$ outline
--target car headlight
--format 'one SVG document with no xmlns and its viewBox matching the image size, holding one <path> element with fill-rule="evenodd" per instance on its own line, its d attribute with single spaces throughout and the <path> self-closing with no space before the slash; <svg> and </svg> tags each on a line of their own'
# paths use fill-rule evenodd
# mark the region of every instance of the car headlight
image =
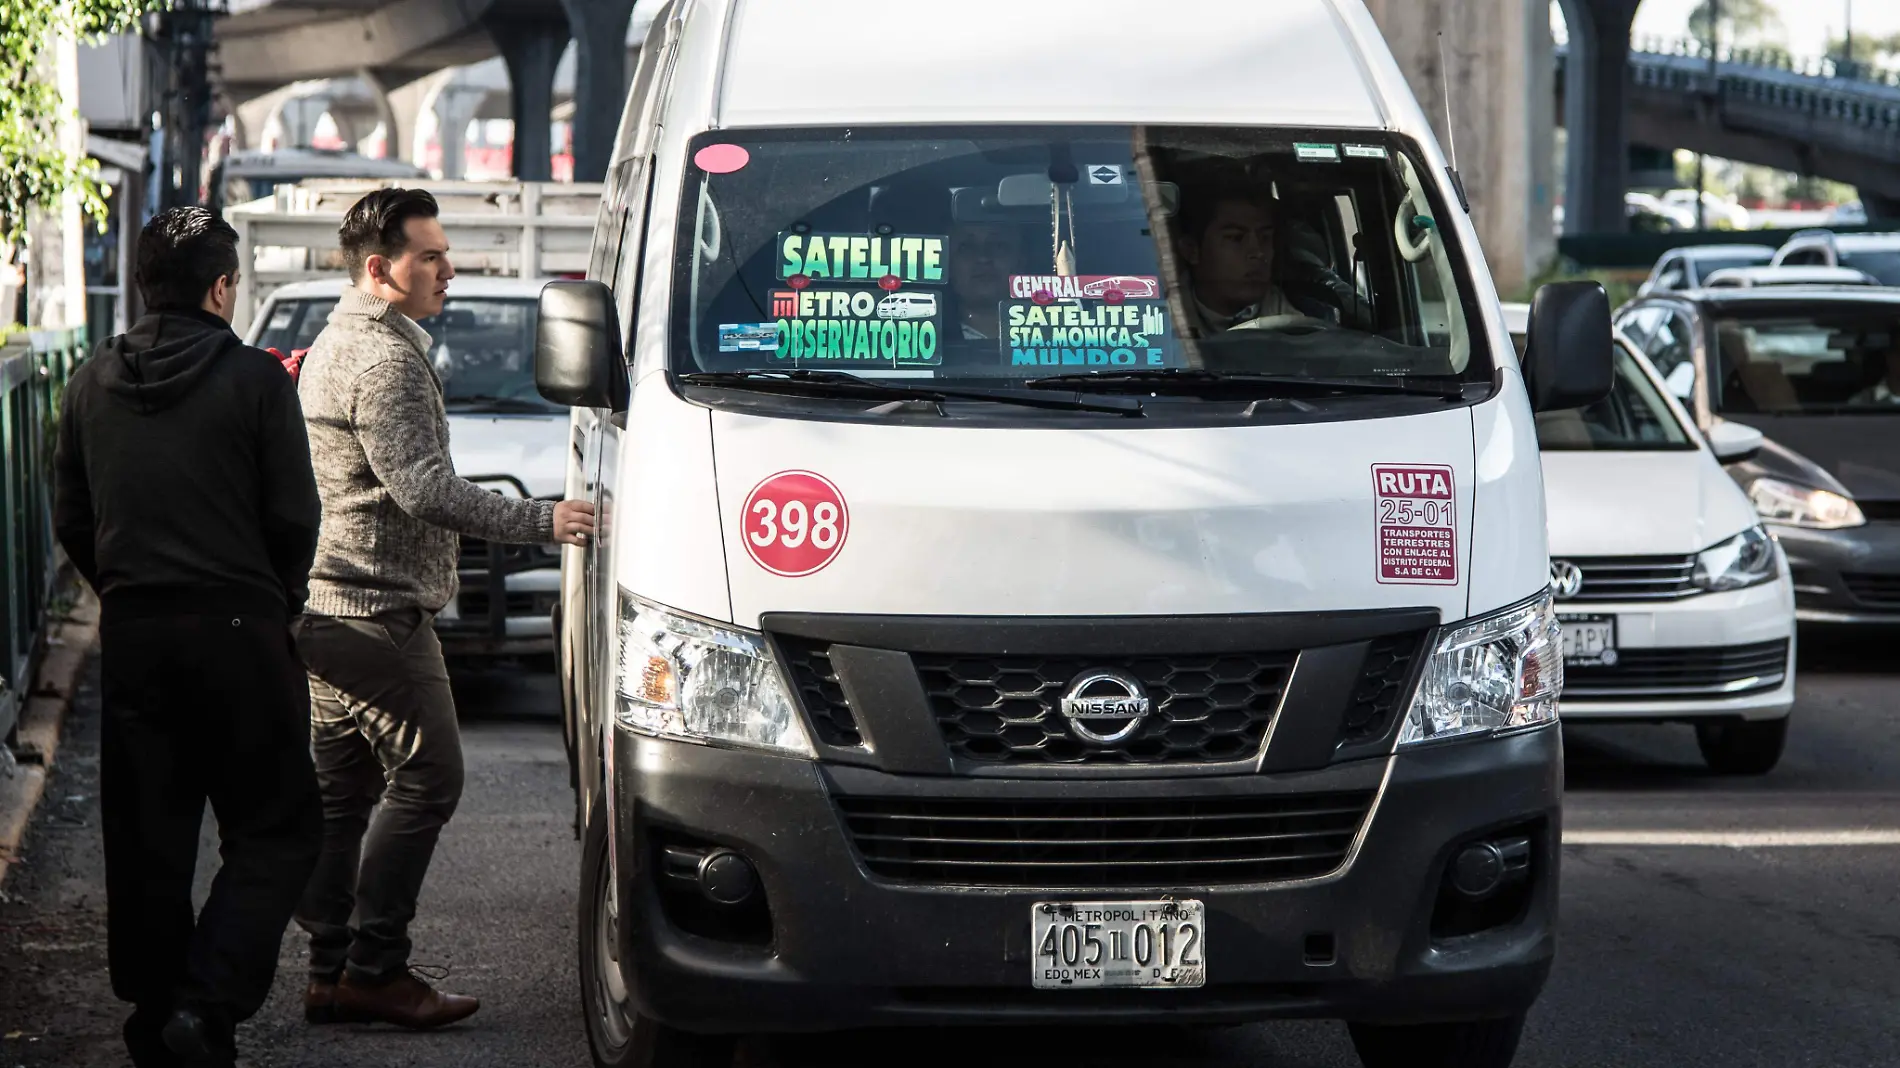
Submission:
<svg viewBox="0 0 1900 1068">
<path fill-rule="evenodd" d="M 1771 478 L 1759 478 L 1749 486 L 1748 495 L 1761 517 L 1768 522 L 1819 529 L 1838 529 L 1863 525 L 1867 520 L 1853 499 L 1828 490 L 1807 487 Z"/>
<path fill-rule="evenodd" d="M 1534 727 L 1556 721 L 1563 676 L 1561 628 L 1548 590 L 1537 596 L 1486 617 L 1448 627 L 1439 634 L 1412 701 L 1398 743 L 1403 746 L 1465 736 L 1486 735 Z"/>
<path fill-rule="evenodd" d="M 616 718 L 622 727 L 641 733 L 683 741 L 734 745 L 812 756 L 814 751 L 782 674 L 761 634 L 683 615 L 621 591 L 616 686 Z"/>
<path fill-rule="evenodd" d="M 1758 525 L 1696 555 L 1694 583 L 1704 590 L 1716 591 L 1737 589 L 1768 581 L 1776 575 L 1777 567 L 1773 539 Z"/>
</svg>

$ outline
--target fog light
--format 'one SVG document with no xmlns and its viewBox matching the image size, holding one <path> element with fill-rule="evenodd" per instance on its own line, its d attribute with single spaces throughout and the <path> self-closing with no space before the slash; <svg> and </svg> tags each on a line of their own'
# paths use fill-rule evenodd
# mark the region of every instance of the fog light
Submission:
<svg viewBox="0 0 1900 1068">
<path fill-rule="evenodd" d="M 1503 855 L 1497 846 L 1489 842 L 1478 842 L 1465 846 L 1454 859 L 1450 874 L 1451 885 L 1458 892 L 1470 898 L 1479 899 L 1494 893 L 1503 881 L 1505 866 Z"/>
<path fill-rule="evenodd" d="M 751 897 L 758 885 L 758 875 L 748 860 L 736 853 L 728 850 L 710 852 L 698 865 L 697 880 L 701 893 L 709 900 L 721 905 L 730 906 L 741 904 Z"/>
</svg>

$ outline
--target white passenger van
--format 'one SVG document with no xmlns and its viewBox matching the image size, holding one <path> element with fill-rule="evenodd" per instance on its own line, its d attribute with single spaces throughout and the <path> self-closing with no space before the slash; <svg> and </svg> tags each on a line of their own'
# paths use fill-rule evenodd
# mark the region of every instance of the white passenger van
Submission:
<svg viewBox="0 0 1900 1068">
<path fill-rule="evenodd" d="M 1169 15 L 1140 0 L 989 0 L 896 6 L 880 0 L 677 0 L 655 23 L 637 67 L 586 281 L 551 282 L 542 293 L 536 377 L 544 396 L 574 406 L 568 494 L 599 501 L 601 536 L 564 558 L 561 654 L 584 843 L 580 952 L 587 1032 L 598 1065 L 721 1063 L 737 1034 L 895 1025 L 1343 1019 L 1368 1066 L 1506 1065 L 1552 963 L 1560 836 L 1560 636 L 1548 589 L 1544 499 L 1532 411 L 1591 404 L 1610 386 L 1608 302 L 1590 283 L 1540 293 L 1521 371 L 1459 193 L 1425 120 L 1360 0 L 1213 0 Z M 889 293 L 937 297 L 929 318 L 879 318 Z"/>
</svg>

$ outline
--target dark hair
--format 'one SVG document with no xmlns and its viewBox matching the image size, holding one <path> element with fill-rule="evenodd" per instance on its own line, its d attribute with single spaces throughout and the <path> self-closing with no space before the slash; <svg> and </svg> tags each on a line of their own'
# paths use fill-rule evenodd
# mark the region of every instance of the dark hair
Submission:
<svg viewBox="0 0 1900 1068">
<path fill-rule="evenodd" d="M 358 200 L 349 210 L 339 231 L 340 244 L 351 281 L 361 281 L 369 256 L 397 257 L 404 251 L 407 241 L 404 226 L 412 218 L 436 218 L 439 214 L 438 202 L 428 191 L 420 189 L 386 188 L 373 191 Z"/>
<path fill-rule="evenodd" d="M 1219 205 L 1226 203 L 1242 203 L 1256 206 L 1272 214 L 1276 204 L 1270 188 L 1254 184 L 1233 183 L 1199 187 L 1182 187 L 1180 206 L 1175 218 L 1178 233 L 1183 237 L 1198 242 L 1205 237 L 1207 228 L 1212 222 Z"/>
<path fill-rule="evenodd" d="M 142 229 L 137 242 L 135 280 L 147 308 L 153 310 L 200 309 L 207 295 L 219 278 L 235 278 L 239 265 L 236 230 L 217 215 L 202 207 L 175 207 L 156 214 Z"/>
</svg>

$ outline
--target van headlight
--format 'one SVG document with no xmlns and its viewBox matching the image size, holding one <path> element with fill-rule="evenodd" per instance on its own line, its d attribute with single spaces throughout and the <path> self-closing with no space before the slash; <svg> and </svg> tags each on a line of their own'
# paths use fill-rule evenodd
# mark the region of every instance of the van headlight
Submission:
<svg viewBox="0 0 1900 1068">
<path fill-rule="evenodd" d="M 1827 490 L 1803 486 L 1777 479 L 1764 477 L 1756 479 L 1748 486 L 1748 496 L 1762 518 L 1769 522 L 1816 529 L 1839 529 L 1864 525 L 1866 521 L 1856 502 L 1847 496 Z"/>
<path fill-rule="evenodd" d="M 1776 577 L 1777 565 L 1773 539 L 1758 525 L 1697 554 L 1694 573 L 1694 583 L 1703 590 L 1718 591 L 1737 589 L 1762 583 Z"/>
<path fill-rule="evenodd" d="M 1399 737 L 1400 746 L 1526 729 L 1556 721 L 1563 680 L 1562 638 L 1550 591 L 1485 617 L 1456 625 L 1441 631 L 1424 669 Z"/>
<path fill-rule="evenodd" d="M 620 726 L 640 733 L 683 741 L 751 747 L 811 757 L 814 751 L 781 672 L 761 634 L 683 615 L 621 590 L 615 714 Z"/>
</svg>

